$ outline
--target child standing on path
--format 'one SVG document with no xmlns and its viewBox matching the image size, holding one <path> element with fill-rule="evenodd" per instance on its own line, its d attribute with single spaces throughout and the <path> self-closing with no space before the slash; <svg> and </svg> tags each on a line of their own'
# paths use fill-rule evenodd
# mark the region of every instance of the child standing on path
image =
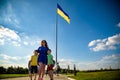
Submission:
<svg viewBox="0 0 120 80">
<path fill-rule="evenodd" d="M 36 50 L 34 50 L 34 55 L 31 56 L 31 69 L 30 80 L 32 80 L 32 77 L 33 71 L 35 76 L 34 80 L 36 80 L 36 76 L 38 71 L 37 69 L 38 61 L 37 63 L 38 59 L 38 51 Z"/>
<path fill-rule="evenodd" d="M 47 69 L 50 77 L 50 80 L 53 80 L 53 66 L 54 68 L 53 61 L 53 57 L 51 53 L 51 52 L 50 48 L 47 52 L 49 54 L 47 55 L 48 61 L 48 65 Z"/>
</svg>

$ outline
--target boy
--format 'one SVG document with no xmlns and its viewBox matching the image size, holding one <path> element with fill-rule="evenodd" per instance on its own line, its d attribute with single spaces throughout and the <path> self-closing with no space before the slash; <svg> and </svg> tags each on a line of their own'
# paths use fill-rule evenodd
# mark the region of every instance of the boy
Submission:
<svg viewBox="0 0 120 80">
<path fill-rule="evenodd" d="M 53 57 L 51 53 L 51 52 L 50 48 L 47 52 L 49 54 L 47 55 L 48 61 L 48 65 L 47 69 L 50 77 L 50 80 L 53 80 L 53 66 L 54 68 L 53 61 Z"/>
<path fill-rule="evenodd" d="M 34 50 L 34 55 L 31 56 L 31 70 L 30 79 L 32 80 L 32 77 L 33 71 L 35 76 L 34 80 L 36 80 L 36 76 L 38 71 L 37 69 L 38 61 L 37 63 L 38 57 L 38 51 L 36 50 Z"/>
</svg>

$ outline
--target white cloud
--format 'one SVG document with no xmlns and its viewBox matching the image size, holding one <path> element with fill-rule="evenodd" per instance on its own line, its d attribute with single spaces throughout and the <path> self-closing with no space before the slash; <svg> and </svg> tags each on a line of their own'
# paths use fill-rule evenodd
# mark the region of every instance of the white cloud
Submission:
<svg viewBox="0 0 120 80">
<path fill-rule="evenodd" d="M 96 44 L 96 40 L 91 41 L 88 45 L 90 47 L 95 45 Z"/>
<path fill-rule="evenodd" d="M 74 62 L 75 64 L 74 60 L 70 59 L 61 59 L 59 60 L 59 64 L 60 64 L 62 68 L 67 68 L 69 64 L 70 68 L 73 68 Z"/>
<path fill-rule="evenodd" d="M 111 37 L 108 37 L 108 42 L 107 40 L 106 45 L 115 45 L 120 44 L 120 34 L 118 34 Z"/>
<path fill-rule="evenodd" d="M 20 46 L 19 42 L 22 40 L 20 38 L 16 31 L 12 30 L 8 28 L 6 28 L 0 25 L 0 45 L 4 45 L 6 41 L 7 42 L 11 42 L 14 46 Z"/>
<path fill-rule="evenodd" d="M 21 39 L 24 45 L 26 46 L 30 45 L 29 46 L 39 45 L 41 39 L 37 36 L 33 36 L 32 34 L 32 36 L 28 36 L 24 34 L 20 35 L 23 37 Z"/>
<path fill-rule="evenodd" d="M 29 36 L 24 36 L 22 39 L 23 44 L 26 46 L 30 45 L 29 46 L 39 45 L 41 39 L 39 37 L 31 36 L 27 37 Z M 28 38 L 25 38 L 26 37 Z"/>
<path fill-rule="evenodd" d="M 4 39 L 0 39 L 0 45 L 4 45 Z"/>
<path fill-rule="evenodd" d="M 2 57 L 4 61 L 5 60 L 9 60 L 7 61 L 12 60 L 16 60 L 14 61 L 18 60 L 16 61 L 23 59 L 21 57 L 17 56 L 11 56 L 4 54 L 0 54 L 0 57 Z"/>
<path fill-rule="evenodd" d="M 24 45 L 28 45 L 28 42 L 24 41 L 23 43 Z"/>
<path fill-rule="evenodd" d="M 17 28 L 20 28 L 20 21 L 19 21 L 17 16 L 16 15 L 14 11 L 14 9 L 11 3 L 7 3 L 7 5 L 3 12 L 4 19 L 3 17 L 3 19 L 5 22 L 10 24 Z"/>
<path fill-rule="evenodd" d="M 111 55 L 107 56 L 109 55 L 107 55 L 102 58 L 101 61 L 111 60 L 120 59 L 120 54 L 113 54 Z"/>
<path fill-rule="evenodd" d="M 16 32 L 13 30 L 7 29 L 9 28 L 4 28 L 4 27 L 0 25 L 0 38 L 9 37 L 12 39 L 20 41 L 20 37 L 18 36 L 17 32 Z"/>
<path fill-rule="evenodd" d="M 16 41 L 12 41 L 12 44 L 15 46 L 20 47 L 22 45 L 20 43 Z"/>
<path fill-rule="evenodd" d="M 88 45 L 89 47 L 93 46 L 97 43 L 105 42 L 107 39 L 102 39 L 104 40 L 99 39 L 91 41 Z"/>
<path fill-rule="evenodd" d="M 116 25 L 119 27 L 120 27 L 120 22 Z"/>
<path fill-rule="evenodd" d="M 100 60 L 96 61 L 91 61 L 87 62 L 83 61 L 76 61 L 69 59 L 61 59 L 60 58 L 59 63 L 62 68 L 67 68 L 68 66 L 69 65 L 72 70 L 75 63 L 77 69 L 82 70 L 92 70 L 104 68 L 105 70 L 105 68 L 109 68 L 112 67 L 114 69 L 120 68 L 120 54 L 113 54 L 111 55 L 107 55 L 102 57 Z"/>
<path fill-rule="evenodd" d="M 30 55 L 22 56 L 12 56 L 5 54 L 0 54 L 0 60 L 1 66 L 7 67 L 12 66 L 16 66 L 27 67 L 28 62 L 30 59 Z"/>
<path fill-rule="evenodd" d="M 120 34 L 116 34 L 116 35 L 103 39 L 99 39 L 91 41 L 88 45 L 89 48 L 90 46 L 90 50 L 97 52 L 98 51 L 109 50 L 113 50 L 118 48 L 119 45 L 120 47 Z"/>
<path fill-rule="evenodd" d="M 77 61 L 70 59 L 61 59 L 58 61 L 60 65 L 61 68 L 66 68 L 67 70 L 69 64 L 71 70 L 72 69 L 73 69 L 74 64 L 75 64 L 77 69 L 82 70 L 91 70 L 105 68 L 103 69 L 112 67 L 114 69 L 120 68 L 120 54 L 113 54 L 111 55 L 107 55 L 103 56 L 100 60 L 96 61 L 91 61 L 87 62 L 83 61 Z M 27 67 L 28 61 L 30 60 L 31 54 L 30 55 L 20 56 L 12 56 L 5 54 L 0 54 L 0 60 L 1 66 L 3 66 L 7 67 L 13 65 L 11 66 L 16 66 Z"/>
<path fill-rule="evenodd" d="M 95 48 L 90 48 L 91 50 L 96 51 L 105 50 L 106 48 L 106 46 L 102 43 L 98 43 L 100 44 L 97 44 Z"/>
<path fill-rule="evenodd" d="M 33 36 L 28 36 L 24 34 L 20 34 L 20 32 L 18 35 L 18 32 L 8 28 L 3 27 L 5 26 L 0 25 L 0 45 L 5 45 L 7 42 L 7 44 L 11 44 L 18 47 L 26 45 L 24 46 L 30 46 L 39 45 L 40 40 L 42 40 L 37 36 L 35 36 L 31 35 Z"/>
</svg>

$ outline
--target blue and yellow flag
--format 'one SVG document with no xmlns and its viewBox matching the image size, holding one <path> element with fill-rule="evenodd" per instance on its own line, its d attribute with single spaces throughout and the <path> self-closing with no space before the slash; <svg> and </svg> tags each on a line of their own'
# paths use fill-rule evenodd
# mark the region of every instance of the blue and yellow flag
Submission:
<svg viewBox="0 0 120 80">
<path fill-rule="evenodd" d="M 57 4 L 57 13 L 62 17 L 70 24 L 70 18 L 67 13 L 65 13 L 61 7 L 60 8 L 59 4 Z"/>
</svg>

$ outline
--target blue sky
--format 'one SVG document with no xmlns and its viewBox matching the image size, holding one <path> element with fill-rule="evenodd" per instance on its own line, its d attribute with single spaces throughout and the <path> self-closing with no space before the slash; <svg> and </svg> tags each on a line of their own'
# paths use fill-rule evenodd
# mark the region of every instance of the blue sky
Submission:
<svg viewBox="0 0 120 80">
<path fill-rule="evenodd" d="M 55 59 L 55 48 L 56 44 L 55 41 L 56 13 L 56 3 L 58 2 L 65 12 L 70 16 L 71 20 L 70 24 L 67 23 L 62 17 L 58 15 L 58 60 L 60 64 L 61 67 L 66 68 L 69 64 L 72 70 L 74 64 L 76 64 L 77 68 L 78 69 L 83 70 L 92 69 L 109 68 L 110 66 L 113 68 L 120 68 L 120 14 L 120 2 L 117 0 L 62 0 L 1 0 L 0 3 L 0 61 L 1 65 L 7 67 L 11 65 L 16 66 L 20 66 L 27 67 L 27 63 L 30 57 L 33 53 L 32 52 L 40 46 L 40 41 L 45 39 L 48 43 L 50 49 L 51 48 L 52 49 L 52 53 Z"/>
</svg>

